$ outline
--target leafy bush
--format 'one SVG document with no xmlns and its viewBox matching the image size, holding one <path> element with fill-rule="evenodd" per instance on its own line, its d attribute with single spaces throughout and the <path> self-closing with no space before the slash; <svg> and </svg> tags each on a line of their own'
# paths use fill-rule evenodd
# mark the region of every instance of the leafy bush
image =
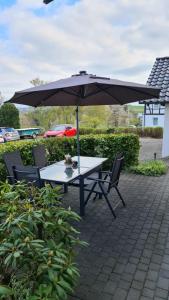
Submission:
<svg viewBox="0 0 169 300">
<path fill-rule="evenodd" d="M 163 128 L 161 127 L 143 127 L 145 128 L 139 127 L 135 128 L 125 127 L 111 127 L 113 128 L 103 129 L 85 128 L 80 128 L 80 134 L 104 134 L 111 133 L 115 134 L 128 133 L 126 134 L 131 133 L 139 135 L 141 137 L 147 137 L 158 138 L 162 138 L 163 136 Z"/>
<path fill-rule="evenodd" d="M 79 221 L 79 216 L 71 211 L 63 208 L 60 205 L 58 190 L 47 186 L 40 190 L 34 187 L 19 183 L 15 186 L 12 186 L 7 183 L 3 183 L 0 187 L 0 281 L 0 298 L 8 300 L 62 300 L 67 299 L 67 294 L 71 292 L 79 275 L 77 268 L 74 262 L 74 246 L 83 243 L 79 241 L 78 232 L 71 226 L 72 221 Z"/>
<path fill-rule="evenodd" d="M 80 141 L 81 155 L 88 156 L 98 156 L 107 157 L 108 159 L 107 167 L 118 152 L 123 152 L 125 156 L 125 166 L 129 167 L 130 166 L 138 163 L 139 145 L 139 140 L 137 135 L 131 134 L 122 134 L 118 135 L 108 134 L 103 135 L 99 134 L 97 135 L 86 135 L 80 137 Z M 37 144 L 45 144 L 48 153 L 48 157 L 49 161 L 58 161 L 63 159 L 65 154 L 70 154 L 73 156 L 77 154 L 77 145 L 76 138 L 68 138 L 57 138 L 41 139 L 29 141 L 20 141 L 3 144 L 0 145 L 0 180 L 5 180 L 7 175 L 3 159 L 3 154 L 6 152 L 11 152 L 18 149 L 21 153 L 22 159 L 25 164 L 33 164 L 32 151 L 32 147 Z"/>
<path fill-rule="evenodd" d="M 166 174 L 167 170 L 168 169 L 166 164 L 163 161 L 159 160 L 152 160 L 154 161 L 149 161 L 142 163 L 136 166 L 133 166 L 129 169 L 133 172 L 137 174 L 139 174 L 149 176 L 160 176 L 164 174 Z"/>
</svg>

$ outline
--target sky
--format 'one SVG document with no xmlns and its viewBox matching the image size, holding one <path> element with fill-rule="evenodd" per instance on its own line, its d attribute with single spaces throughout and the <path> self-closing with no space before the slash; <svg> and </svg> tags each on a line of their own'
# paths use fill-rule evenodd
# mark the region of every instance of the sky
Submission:
<svg viewBox="0 0 169 300">
<path fill-rule="evenodd" d="M 0 91 L 7 101 L 16 91 L 31 87 L 30 81 L 38 76 L 41 80 L 52 81 L 77 73 L 81 70 L 86 70 L 89 74 L 93 74 L 110 77 L 123 80 L 145 83 L 153 65 L 156 57 L 169 56 L 169 0 L 136 0 L 55 0 L 47 5 L 43 4 L 43 0 L 0 0 Z"/>
</svg>

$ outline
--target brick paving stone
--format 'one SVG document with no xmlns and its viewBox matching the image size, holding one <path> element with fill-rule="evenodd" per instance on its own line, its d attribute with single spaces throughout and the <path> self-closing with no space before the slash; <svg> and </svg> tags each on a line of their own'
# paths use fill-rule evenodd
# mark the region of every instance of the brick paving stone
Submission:
<svg viewBox="0 0 169 300">
<path fill-rule="evenodd" d="M 157 284 L 158 287 L 162 289 L 168 290 L 169 288 L 169 279 L 163 278 L 164 277 L 159 277 Z"/>
<path fill-rule="evenodd" d="M 136 265 L 131 263 L 128 263 L 125 268 L 125 272 L 130 274 L 134 274 L 136 270 Z"/>
<path fill-rule="evenodd" d="M 148 279 L 153 281 L 157 281 L 158 276 L 158 272 L 157 271 L 153 271 L 151 270 L 149 271 L 148 272 L 147 279 L 148 277 Z"/>
<path fill-rule="evenodd" d="M 108 293 L 113 295 L 117 287 L 117 282 L 109 281 L 108 281 L 104 289 L 104 292 Z"/>
<path fill-rule="evenodd" d="M 142 296 L 143 295 L 147 297 L 152 298 L 154 297 L 154 290 L 148 288 L 144 288 L 142 292 Z"/>
<path fill-rule="evenodd" d="M 155 292 L 155 296 L 159 297 L 163 299 L 167 299 L 168 295 L 168 291 L 163 289 L 157 288 Z"/>
<path fill-rule="evenodd" d="M 113 299 L 114 300 L 125 300 L 127 296 L 127 291 L 123 289 L 119 288 L 117 288 L 114 294 Z"/>
<path fill-rule="evenodd" d="M 123 264 L 118 264 L 120 263 L 116 264 L 115 269 L 114 267 L 113 272 L 120 274 L 122 274 L 125 268 L 125 265 Z"/>
<path fill-rule="evenodd" d="M 168 278 L 169 280 L 169 271 L 168 270 L 160 269 L 159 274 L 160 277 Z"/>
<path fill-rule="evenodd" d="M 127 298 L 127 300 L 139 300 L 140 296 L 140 291 L 139 290 L 133 289 L 131 288 L 129 291 Z"/>
<path fill-rule="evenodd" d="M 147 280 L 146 279 L 145 286 L 145 287 L 153 290 L 156 288 L 156 282 L 155 281 Z"/>
<path fill-rule="evenodd" d="M 132 286 L 131 287 L 135 289 L 142 290 L 143 286 L 144 286 L 143 282 L 138 281 L 134 280 L 133 279 Z"/>
<path fill-rule="evenodd" d="M 149 264 L 149 268 L 150 270 L 159 271 L 160 269 L 160 265 L 152 262 Z"/>
<path fill-rule="evenodd" d="M 129 289 L 131 286 L 131 282 L 127 281 L 121 279 L 118 284 L 118 287 L 126 290 L 130 290 Z"/>
<path fill-rule="evenodd" d="M 164 255 L 163 260 L 163 262 L 169 264 L 169 255 Z"/>
<path fill-rule="evenodd" d="M 129 263 L 130 262 L 137 265 L 139 263 L 139 259 L 135 257 L 130 257 L 129 259 Z"/>
<path fill-rule="evenodd" d="M 134 279 L 142 282 L 145 280 L 146 276 L 146 272 L 139 270 L 137 270 L 135 274 Z"/>
<path fill-rule="evenodd" d="M 143 271 L 147 271 L 149 267 L 150 266 L 142 263 L 139 263 L 137 267 L 138 269 Z"/>
</svg>

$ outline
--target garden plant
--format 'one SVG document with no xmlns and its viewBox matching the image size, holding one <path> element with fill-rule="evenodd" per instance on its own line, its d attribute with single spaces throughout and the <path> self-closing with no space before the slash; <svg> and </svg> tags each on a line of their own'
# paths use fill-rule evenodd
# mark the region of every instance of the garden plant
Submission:
<svg viewBox="0 0 169 300">
<path fill-rule="evenodd" d="M 123 153 L 125 158 L 125 168 L 138 163 L 139 148 L 140 148 L 138 135 L 132 134 L 91 134 L 89 135 L 84 135 L 80 137 L 80 151 L 81 155 L 86 156 L 94 156 L 107 157 L 108 161 L 105 166 L 105 168 L 109 168 L 113 159 L 117 153 Z M 25 165 L 30 165 L 34 164 L 32 154 L 32 149 L 34 145 L 40 144 L 44 144 L 46 148 L 48 155 L 48 161 L 56 161 L 63 160 L 66 154 L 70 154 L 72 156 L 77 155 L 77 143 L 76 138 L 55 138 L 42 139 L 23 141 L 19 141 L 0 145 L 0 180 L 3 181 L 5 180 L 7 175 L 6 170 L 4 163 L 3 156 L 4 153 L 19 150 L 21 153 L 22 158 Z"/>
<path fill-rule="evenodd" d="M 130 171 L 134 173 L 143 175 L 148 176 L 160 176 L 166 173 L 168 169 L 167 165 L 161 160 L 151 160 L 153 161 L 149 161 L 140 163 L 136 166 L 134 166 L 130 167 Z"/>
<path fill-rule="evenodd" d="M 62 300 L 67 299 L 67 295 L 71 293 L 79 275 L 77 267 L 74 261 L 75 257 L 75 246 L 85 244 L 79 240 L 78 234 L 77 230 L 73 227 L 72 222 L 79 221 L 79 216 L 69 209 L 64 209 L 61 205 L 59 188 L 52 188 L 48 185 L 40 189 L 30 185 L 26 185 L 23 183 L 19 183 L 13 186 L 6 182 L 0 185 L 0 299 L 11 300 Z"/>
</svg>

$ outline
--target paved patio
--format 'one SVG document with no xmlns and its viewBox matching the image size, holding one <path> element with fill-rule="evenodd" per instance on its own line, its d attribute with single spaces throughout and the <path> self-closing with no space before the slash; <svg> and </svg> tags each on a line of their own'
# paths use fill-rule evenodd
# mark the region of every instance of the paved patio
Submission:
<svg viewBox="0 0 169 300">
<path fill-rule="evenodd" d="M 81 276 L 74 295 L 68 299 L 73 300 L 110 300 L 114 299 L 121 300 L 125 299 L 130 300 L 145 300 L 152 299 L 156 300 L 169 299 L 169 232 L 169 174 L 156 178 L 127 174 L 121 175 L 120 187 L 126 201 L 127 208 L 120 206 L 117 212 L 117 219 L 114 221 L 106 204 L 103 200 L 97 200 L 88 204 L 86 211 L 86 217 L 82 220 L 78 226 L 81 232 L 81 238 L 88 242 L 89 246 L 80 250 L 77 261 L 79 265 Z M 78 190 L 75 188 L 70 188 L 68 193 L 65 198 L 65 204 L 71 205 L 72 209 L 78 211 L 79 206 L 78 197 Z M 112 198 L 117 199 L 113 191 Z"/>
</svg>

